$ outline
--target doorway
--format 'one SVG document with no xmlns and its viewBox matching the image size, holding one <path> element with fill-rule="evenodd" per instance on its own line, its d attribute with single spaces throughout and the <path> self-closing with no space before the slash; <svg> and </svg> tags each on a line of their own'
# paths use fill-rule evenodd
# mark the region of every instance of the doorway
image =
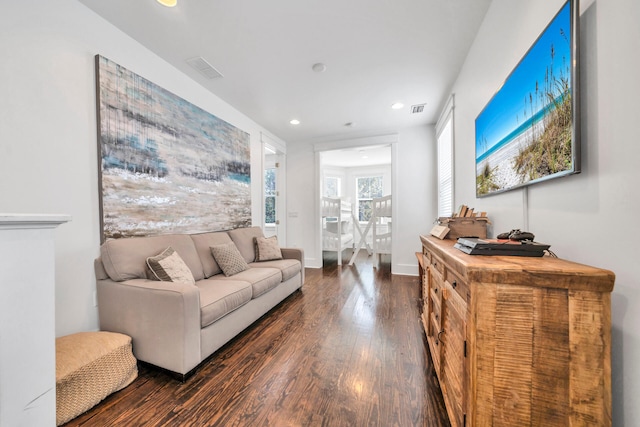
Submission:
<svg viewBox="0 0 640 427">
<path fill-rule="evenodd" d="M 390 144 L 384 144 L 320 151 L 319 158 L 321 211 L 320 216 L 321 227 L 322 257 L 323 265 L 334 263 L 340 265 L 352 263 L 356 260 L 353 252 L 366 251 L 371 255 L 376 252 L 375 229 L 380 236 L 383 232 L 391 237 L 391 218 L 372 218 L 374 201 L 385 196 L 392 196 L 392 150 Z M 391 252 L 390 248 L 381 254 L 387 254 L 390 263 Z M 375 222 L 375 228 L 370 224 Z"/>
<path fill-rule="evenodd" d="M 263 136 L 263 175 L 262 226 L 265 237 L 277 236 L 278 241 L 282 244 L 286 244 L 286 227 L 283 220 L 285 209 L 285 195 L 284 191 L 285 175 L 285 167 L 286 155 L 277 145 L 265 142 Z"/>
</svg>

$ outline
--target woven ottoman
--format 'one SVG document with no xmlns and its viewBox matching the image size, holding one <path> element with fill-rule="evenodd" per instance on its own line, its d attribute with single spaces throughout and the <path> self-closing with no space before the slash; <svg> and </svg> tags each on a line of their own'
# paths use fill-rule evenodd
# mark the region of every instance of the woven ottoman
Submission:
<svg viewBox="0 0 640 427">
<path fill-rule="evenodd" d="M 56 338 L 56 422 L 58 426 L 65 423 L 90 409 L 110 394 L 123 388 L 130 384 L 138 375 L 136 360 L 132 352 L 131 337 L 122 334 L 109 332 L 83 332 Z"/>
</svg>

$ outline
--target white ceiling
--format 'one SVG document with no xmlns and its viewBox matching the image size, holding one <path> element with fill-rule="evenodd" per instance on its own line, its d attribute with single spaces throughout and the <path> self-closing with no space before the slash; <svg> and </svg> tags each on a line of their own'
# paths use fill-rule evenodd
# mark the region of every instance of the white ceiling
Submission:
<svg viewBox="0 0 640 427">
<path fill-rule="evenodd" d="M 175 8 L 162 7 L 154 0 L 78 0 L 215 94 L 271 132 L 289 143 L 395 132 L 407 127 L 435 122 L 486 12 L 492 0 L 179 0 Z M 209 80 L 186 63 L 186 59 L 201 56 L 225 76 Z M 410 105 L 427 103 L 423 113 L 410 115 Z M 312 71 L 312 65 L 319 62 L 326 64 L 326 71 L 319 73 Z M 401 111 L 389 108 L 396 101 L 406 105 Z M 302 123 L 296 127 L 288 123 L 294 117 Z M 136 72 L 129 64 L 120 64 Z"/>
<path fill-rule="evenodd" d="M 321 162 L 322 166 L 346 167 L 358 167 L 380 165 L 386 165 L 391 164 L 391 147 L 388 145 L 375 145 L 377 146 L 359 147 L 336 150 L 326 151 L 321 152 Z"/>
</svg>

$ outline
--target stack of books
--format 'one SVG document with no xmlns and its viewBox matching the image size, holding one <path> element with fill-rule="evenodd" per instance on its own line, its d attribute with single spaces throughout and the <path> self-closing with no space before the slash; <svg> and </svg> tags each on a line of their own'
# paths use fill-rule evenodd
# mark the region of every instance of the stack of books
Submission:
<svg viewBox="0 0 640 427">
<path fill-rule="evenodd" d="M 458 211 L 453 213 L 452 218 L 486 218 L 488 213 L 484 212 L 474 212 L 474 208 L 469 208 L 469 207 L 465 205 L 461 205 L 461 206 Z"/>
<path fill-rule="evenodd" d="M 514 256 L 540 257 L 544 255 L 546 250 L 550 249 L 550 245 L 529 241 L 517 241 L 497 239 L 486 239 L 467 237 L 459 237 L 454 247 L 465 253 L 472 255 Z"/>
</svg>

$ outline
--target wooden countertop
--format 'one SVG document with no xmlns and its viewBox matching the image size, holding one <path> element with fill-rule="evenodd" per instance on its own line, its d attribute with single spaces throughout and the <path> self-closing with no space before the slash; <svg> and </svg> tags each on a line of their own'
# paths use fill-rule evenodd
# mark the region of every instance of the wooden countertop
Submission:
<svg viewBox="0 0 640 427">
<path fill-rule="evenodd" d="M 611 271 L 548 256 L 540 257 L 498 256 L 468 255 L 453 247 L 455 240 L 440 240 L 432 236 L 419 235 L 423 245 L 437 256 L 447 260 L 449 266 L 469 282 L 478 282 L 511 284 L 563 289 L 588 290 L 598 292 L 612 292 L 616 275 Z"/>
</svg>

